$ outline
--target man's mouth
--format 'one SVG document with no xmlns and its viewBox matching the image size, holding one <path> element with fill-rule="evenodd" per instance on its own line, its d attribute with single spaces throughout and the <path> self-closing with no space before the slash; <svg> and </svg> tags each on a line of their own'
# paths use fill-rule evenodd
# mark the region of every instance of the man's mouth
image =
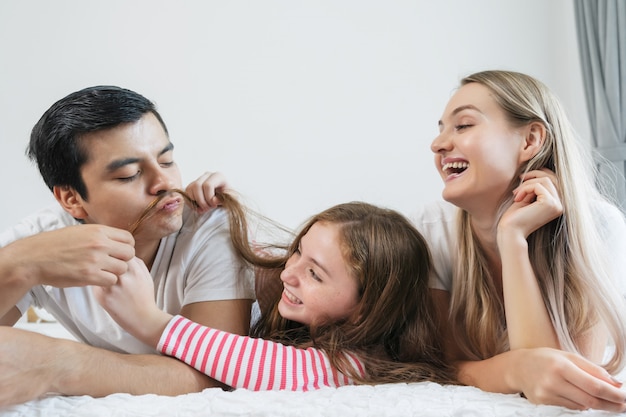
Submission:
<svg viewBox="0 0 626 417">
<path fill-rule="evenodd" d="M 181 195 L 185 200 L 186 202 L 195 208 L 197 205 L 195 201 L 187 194 L 183 190 L 177 189 L 172 189 L 158 195 L 144 210 L 141 215 L 128 229 L 133 235 L 142 223 L 148 218 L 158 211 L 163 210 L 172 210 L 177 208 L 181 202 Z"/>
</svg>

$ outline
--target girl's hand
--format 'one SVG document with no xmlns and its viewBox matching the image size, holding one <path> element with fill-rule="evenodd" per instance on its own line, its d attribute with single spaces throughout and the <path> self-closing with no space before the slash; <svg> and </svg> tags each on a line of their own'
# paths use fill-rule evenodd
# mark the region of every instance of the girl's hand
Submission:
<svg viewBox="0 0 626 417">
<path fill-rule="evenodd" d="M 216 191 L 223 191 L 229 188 L 225 178 L 220 172 L 206 172 L 187 186 L 185 191 L 191 198 L 195 200 L 198 206 L 198 211 L 204 213 L 222 204 L 221 201 L 216 195 Z"/>
<path fill-rule="evenodd" d="M 172 316 L 162 311 L 155 304 L 154 287 L 151 275 L 144 263 L 139 258 L 133 258 L 129 263 L 128 271 L 119 277 L 116 284 L 106 287 L 93 286 L 93 292 L 97 300 L 115 321 L 128 332 L 143 342 L 155 348 L 162 332 Z"/>
<path fill-rule="evenodd" d="M 514 202 L 503 215 L 498 225 L 498 230 L 516 230 L 526 238 L 533 232 L 563 214 L 563 209 L 557 185 L 555 173 L 547 169 L 529 171 L 522 178 L 522 184 L 514 190 Z"/>
</svg>

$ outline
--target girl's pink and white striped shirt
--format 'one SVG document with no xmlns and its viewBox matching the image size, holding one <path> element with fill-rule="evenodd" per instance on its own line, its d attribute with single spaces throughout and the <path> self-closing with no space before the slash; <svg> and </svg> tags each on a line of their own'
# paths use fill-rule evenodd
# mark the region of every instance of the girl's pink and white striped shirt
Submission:
<svg viewBox="0 0 626 417">
<path fill-rule="evenodd" d="M 323 351 L 313 348 L 301 349 L 262 339 L 239 335 L 203 326 L 177 314 L 168 324 L 160 338 L 157 349 L 164 354 L 175 357 L 214 379 L 234 388 L 243 388 L 256 391 L 263 390 L 280 390 L 307 391 L 327 387 L 336 387 L 354 384 L 353 380 L 334 369 Z M 351 364 L 363 376 L 363 365 L 355 355 L 346 354 Z"/>
</svg>

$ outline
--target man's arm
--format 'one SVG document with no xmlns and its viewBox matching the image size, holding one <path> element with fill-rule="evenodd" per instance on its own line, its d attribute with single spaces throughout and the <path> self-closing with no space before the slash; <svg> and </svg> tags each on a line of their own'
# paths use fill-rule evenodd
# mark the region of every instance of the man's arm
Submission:
<svg viewBox="0 0 626 417">
<path fill-rule="evenodd" d="M 134 240 L 131 234 L 126 231 L 101 225 L 78 225 L 40 233 L 13 241 L 0 249 L 0 324 L 13 325 L 14 314 L 7 315 L 17 303 L 33 286 L 46 284 L 59 287 L 94 285 L 112 285 L 117 281 L 117 277 L 127 270 L 127 263 L 134 255 Z"/>
<path fill-rule="evenodd" d="M 7 327 L 0 327 L 0 405 L 16 404 L 28 401 L 50 392 L 68 395 L 89 395 L 99 397 L 118 392 L 137 394 L 154 393 L 164 395 L 174 395 L 200 391 L 204 388 L 218 386 L 213 380 L 176 359 L 154 354 L 138 355 L 116 353 L 69 340 L 53 338 L 24 330 Z"/>
</svg>

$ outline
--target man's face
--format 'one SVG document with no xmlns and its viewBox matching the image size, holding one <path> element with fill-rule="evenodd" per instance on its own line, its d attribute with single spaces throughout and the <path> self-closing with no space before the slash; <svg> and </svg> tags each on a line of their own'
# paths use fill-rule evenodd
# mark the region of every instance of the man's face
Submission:
<svg viewBox="0 0 626 417">
<path fill-rule="evenodd" d="M 114 128 L 87 134 L 80 140 L 88 155 L 87 162 L 81 167 L 81 174 L 88 193 L 88 202 L 76 195 L 83 213 L 80 217 L 87 223 L 102 224 L 128 230 L 137 220 L 148 205 L 162 192 L 174 188 L 181 188 L 181 178 L 179 170 L 173 159 L 173 147 L 161 124 L 152 113 L 147 113 L 137 122 L 123 124 Z M 171 194 L 158 203 L 152 215 L 141 224 L 134 234 L 136 241 L 157 240 L 179 230 L 182 225 L 183 199 L 179 194 Z"/>
</svg>

